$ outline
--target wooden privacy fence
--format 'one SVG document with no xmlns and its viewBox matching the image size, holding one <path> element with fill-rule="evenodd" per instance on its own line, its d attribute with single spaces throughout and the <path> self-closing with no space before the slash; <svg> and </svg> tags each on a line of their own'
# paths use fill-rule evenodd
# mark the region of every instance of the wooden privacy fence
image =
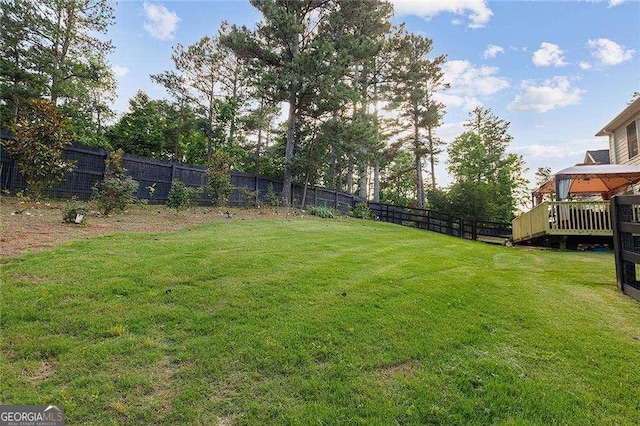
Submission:
<svg viewBox="0 0 640 426">
<path fill-rule="evenodd" d="M 131 177 L 139 183 L 136 197 L 157 204 L 166 203 L 172 181 L 176 179 L 181 181 L 187 186 L 199 188 L 207 187 L 208 179 L 205 167 L 138 156 L 124 153 L 123 158 L 123 166 Z M 63 157 L 77 162 L 76 168 L 68 174 L 63 185 L 46 189 L 47 193 L 53 197 L 64 198 L 76 197 L 82 200 L 91 199 L 93 185 L 104 178 L 105 162 L 109 154 L 106 149 L 81 146 L 72 146 L 64 150 Z M 282 193 L 283 182 L 252 174 L 231 171 L 231 182 L 234 189 L 228 200 L 229 205 L 252 205 L 266 202 L 270 188 L 277 197 Z M 306 205 L 321 205 L 334 208 L 344 212 L 362 200 L 354 195 L 319 187 L 309 186 L 305 189 L 303 185 L 293 183 L 290 204 L 300 207 L 303 199 Z M 13 194 L 27 188 L 23 175 L 19 171 L 15 160 L 10 157 L 0 144 L 0 188 Z M 195 202 L 204 204 L 210 201 L 205 191 Z"/>
<path fill-rule="evenodd" d="M 480 221 L 458 218 L 451 215 L 431 210 L 403 207 L 386 204 L 369 202 L 369 207 L 373 214 L 381 221 L 393 223 L 446 234 L 467 239 L 491 242 L 502 243 L 511 238 L 511 224 L 498 222 Z"/>
<path fill-rule="evenodd" d="M 621 291 L 639 301 L 640 301 L 640 283 L 638 275 L 640 262 L 640 195 L 631 195 L 629 196 L 617 196 L 613 197 L 611 203 L 616 273 L 618 287 Z"/>
</svg>

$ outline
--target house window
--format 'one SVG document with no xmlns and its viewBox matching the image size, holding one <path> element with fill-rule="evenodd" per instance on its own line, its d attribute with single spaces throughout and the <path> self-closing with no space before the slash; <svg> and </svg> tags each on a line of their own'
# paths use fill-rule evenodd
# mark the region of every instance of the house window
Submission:
<svg viewBox="0 0 640 426">
<path fill-rule="evenodd" d="M 639 152 L 638 143 L 638 139 L 636 127 L 636 121 L 631 122 L 626 128 L 626 132 L 628 149 L 629 157 L 630 159 L 636 156 Z"/>
</svg>

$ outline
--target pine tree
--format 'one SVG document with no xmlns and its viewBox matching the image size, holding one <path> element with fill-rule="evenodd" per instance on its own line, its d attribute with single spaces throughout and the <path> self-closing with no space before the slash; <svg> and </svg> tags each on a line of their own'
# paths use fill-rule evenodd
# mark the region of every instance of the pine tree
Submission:
<svg viewBox="0 0 640 426">
<path fill-rule="evenodd" d="M 401 28 L 397 33 L 395 41 L 398 47 L 398 52 L 394 59 L 390 85 L 389 83 L 391 97 L 390 108 L 395 110 L 399 115 L 398 125 L 401 139 L 409 146 L 415 160 L 415 176 L 418 207 L 425 208 L 425 196 L 423 174 L 423 158 L 426 154 L 430 154 L 433 165 L 438 152 L 437 141 L 434 135 L 434 130 L 440 123 L 443 113 L 444 106 L 434 99 L 434 94 L 439 88 L 444 87 L 441 65 L 445 61 L 445 56 L 439 56 L 434 59 L 428 57 L 432 49 L 432 40 L 421 35 L 409 34 Z M 435 184 L 435 178 L 431 181 Z"/>
</svg>

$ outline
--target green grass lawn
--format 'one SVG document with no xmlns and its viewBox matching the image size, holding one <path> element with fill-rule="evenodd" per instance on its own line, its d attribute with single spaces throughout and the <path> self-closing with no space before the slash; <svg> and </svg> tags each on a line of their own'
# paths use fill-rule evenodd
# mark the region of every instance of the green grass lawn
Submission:
<svg viewBox="0 0 640 426">
<path fill-rule="evenodd" d="M 1 312 L 0 404 L 63 404 L 68 424 L 368 424 L 519 424 L 624 425 L 640 424 L 640 304 L 617 291 L 612 253 L 544 251 L 494 246 L 373 221 L 301 219 L 222 221 L 180 232 L 149 235 L 116 235 L 77 242 L 48 252 L 6 259 L 2 269 Z"/>
</svg>

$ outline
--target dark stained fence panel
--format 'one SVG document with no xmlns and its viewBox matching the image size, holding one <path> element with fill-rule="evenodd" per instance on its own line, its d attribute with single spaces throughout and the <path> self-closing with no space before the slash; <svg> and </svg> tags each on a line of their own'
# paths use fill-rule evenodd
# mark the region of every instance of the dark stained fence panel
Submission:
<svg viewBox="0 0 640 426">
<path fill-rule="evenodd" d="M 472 240 L 483 239 L 480 237 L 494 237 L 496 241 L 505 240 L 511 237 L 511 226 L 507 223 L 480 221 L 476 221 L 454 217 L 450 215 L 431 210 L 396 206 L 385 204 L 369 202 L 369 207 L 372 212 L 379 220 L 406 226 L 408 226 Z"/>
<path fill-rule="evenodd" d="M 171 183 L 175 179 L 182 181 L 187 186 L 200 189 L 200 195 L 195 201 L 200 204 L 210 204 L 211 200 L 206 189 L 208 179 L 205 167 L 138 156 L 125 153 L 123 157 L 123 166 L 131 177 L 139 183 L 136 198 L 147 200 L 151 204 L 161 204 L 167 201 Z M 104 178 L 105 161 L 109 154 L 105 149 L 80 146 L 71 146 L 64 151 L 63 157 L 77 162 L 76 168 L 66 176 L 65 182 L 59 186 L 45 189 L 48 195 L 60 198 L 76 197 L 82 200 L 89 200 L 92 194 L 92 189 L 95 184 Z M 278 198 L 283 188 L 283 183 L 266 177 L 233 171 L 230 176 L 234 189 L 228 200 L 228 204 L 236 206 L 262 204 L 267 202 L 269 187 Z M 355 196 L 315 187 L 307 187 L 306 205 L 322 204 L 345 212 L 361 199 Z M 0 189 L 14 194 L 26 188 L 26 182 L 23 175 L 18 171 L 17 162 L 0 146 Z M 297 208 L 301 206 L 304 188 L 300 185 L 294 184 L 292 188 L 292 198 Z M 12 137 L 4 131 L 0 136 L 6 138 Z"/>
<path fill-rule="evenodd" d="M 638 265 L 640 265 L 640 196 L 636 195 L 630 196 L 614 196 L 611 201 L 611 215 L 612 219 L 614 247 L 616 270 L 616 276 L 618 287 L 622 292 L 640 301 L 640 282 L 638 274 Z"/>
</svg>

